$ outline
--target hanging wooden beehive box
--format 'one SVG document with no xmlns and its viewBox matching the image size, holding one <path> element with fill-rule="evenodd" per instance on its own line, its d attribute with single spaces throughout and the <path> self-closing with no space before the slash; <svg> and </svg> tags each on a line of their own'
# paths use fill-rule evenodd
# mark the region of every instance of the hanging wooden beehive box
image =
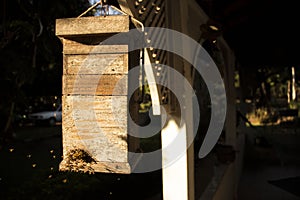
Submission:
<svg viewBox="0 0 300 200">
<path fill-rule="evenodd" d="M 97 172 L 122 173 L 130 173 L 134 166 L 134 159 L 130 161 L 128 151 L 136 151 L 139 147 L 137 140 L 129 139 L 128 134 L 129 129 L 128 116 L 128 73 L 129 59 L 128 46 L 125 44 L 103 45 L 99 46 L 99 43 L 112 35 L 123 32 L 128 32 L 130 27 L 130 21 L 129 16 L 124 15 L 108 16 L 56 19 L 56 34 L 63 43 L 63 87 L 62 91 L 63 109 L 63 119 L 62 123 L 63 135 L 63 159 L 60 165 L 60 170 L 84 171 Z"/>
</svg>

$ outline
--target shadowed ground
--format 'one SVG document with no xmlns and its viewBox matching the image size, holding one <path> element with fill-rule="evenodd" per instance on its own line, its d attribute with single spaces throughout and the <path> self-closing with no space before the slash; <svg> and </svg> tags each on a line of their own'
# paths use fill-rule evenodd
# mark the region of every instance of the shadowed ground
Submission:
<svg viewBox="0 0 300 200">
<path fill-rule="evenodd" d="M 23 199 L 68 200 L 66 199 L 78 200 L 90 198 L 113 200 L 124 199 L 139 200 L 146 199 L 155 195 L 161 191 L 161 171 L 157 171 L 149 173 L 128 175 L 116 174 L 108 174 L 100 173 L 92 174 L 73 172 L 58 172 L 58 166 L 62 158 L 62 144 L 61 125 L 53 127 L 36 127 L 32 126 L 26 127 L 16 130 L 16 140 L 2 147 L 0 151 L 0 200 L 13 199 Z"/>
<path fill-rule="evenodd" d="M 300 189 L 300 150 L 300 136 L 299 129 L 295 129 L 295 127 L 290 127 L 270 126 L 268 127 L 258 127 L 257 130 L 249 128 L 247 128 L 247 137 L 246 146 L 244 167 L 238 191 L 238 199 L 241 200 L 265 199 L 280 200 L 295 200 L 300 199 L 299 193 Z"/>
</svg>

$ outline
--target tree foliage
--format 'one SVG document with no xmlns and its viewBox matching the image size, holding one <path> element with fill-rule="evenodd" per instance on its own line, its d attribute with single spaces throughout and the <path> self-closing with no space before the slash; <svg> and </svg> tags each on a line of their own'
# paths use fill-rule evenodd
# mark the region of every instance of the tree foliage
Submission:
<svg viewBox="0 0 300 200">
<path fill-rule="evenodd" d="M 24 103 L 24 96 L 43 95 L 57 95 L 61 93 L 62 58 L 61 59 L 62 46 L 59 40 L 55 35 L 55 20 L 59 18 L 76 17 L 90 6 L 89 0 L 4 0 L 1 2 L 0 27 L 0 67 L 1 71 L 0 76 L 1 91 L 0 113 L 1 117 L 0 128 L 0 133 L 4 134 L 10 132 L 10 126 L 15 108 Z"/>
</svg>

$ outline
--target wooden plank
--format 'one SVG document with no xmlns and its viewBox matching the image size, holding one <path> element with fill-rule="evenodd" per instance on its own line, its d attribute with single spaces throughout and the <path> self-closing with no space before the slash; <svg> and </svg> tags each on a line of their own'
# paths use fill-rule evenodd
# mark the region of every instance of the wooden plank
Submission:
<svg viewBox="0 0 300 200">
<path fill-rule="evenodd" d="M 113 16 L 98 16 L 75 18 L 71 18 L 57 19 L 56 22 L 56 35 L 59 36 L 74 36 L 78 35 L 101 34 L 116 33 L 123 32 L 127 32 L 129 29 L 129 16 L 123 15 L 115 15 Z"/>
<path fill-rule="evenodd" d="M 180 119 L 175 118 L 171 116 L 167 116 L 167 121 L 165 127 L 162 127 L 161 139 L 162 147 L 162 162 L 163 194 L 163 200 L 188 200 L 188 177 L 187 148 L 187 132 L 185 123 L 179 126 Z"/>
<path fill-rule="evenodd" d="M 128 86 L 127 81 L 127 75 L 63 75 L 63 94 L 68 95 L 70 94 L 75 95 L 127 95 L 127 90 Z"/>
<path fill-rule="evenodd" d="M 63 53 L 64 55 L 71 54 L 95 54 L 99 53 L 110 54 L 123 54 L 128 53 L 128 45 L 123 44 L 119 45 L 100 45 L 99 43 L 95 44 L 85 44 L 79 41 L 67 39 L 63 39 Z"/>
<path fill-rule="evenodd" d="M 99 74 L 97 75 L 106 74 L 127 74 L 128 72 L 128 55 L 126 54 L 92 54 L 88 55 L 68 55 L 64 56 L 64 68 L 63 73 L 72 75 L 79 74 Z"/>
<path fill-rule="evenodd" d="M 128 130 L 127 117 L 128 112 L 127 105 L 127 96 L 69 96 L 63 95 L 63 130 L 64 160 L 60 166 L 60 170 L 68 170 L 64 164 L 68 153 L 73 149 L 82 149 L 90 153 L 95 158 L 97 158 L 97 162 L 95 165 L 91 165 L 92 169 L 98 172 L 121 173 L 130 173 L 138 160 L 128 158 L 128 150 L 135 152 L 139 146 L 136 143 L 135 138 L 129 138 L 127 134 Z"/>
<path fill-rule="evenodd" d="M 82 130 L 89 130 L 93 132 L 93 128 L 99 128 L 115 127 L 122 128 L 127 127 L 127 96 L 69 96 L 63 95 L 63 125 L 68 128 L 76 126 Z M 98 125 L 94 127 L 93 125 Z M 97 132 L 97 130 L 94 131 Z"/>
<path fill-rule="evenodd" d="M 87 164 L 88 167 L 90 167 L 90 171 L 93 172 L 115 173 L 128 174 L 132 173 L 131 172 L 131 166 L 126 162 L 97 162 L 95 163 Z M 69 167 L 65 159 L 60 164 L 59 168 L 60 168 L 61 171 L 69 171 L 70 169 L 70 165 Z M 75 171 L 81 171 L 86 172 L 87 170 L 78 166 L 75 167 L 76 169 L 74 170 L 74 166 L 72 166 L 73 170 Z"/>
<path fill-rule="evenodd" d="M 90 140 L 96 138 L 104 137 L 111 143 L 112 143 L 116 144 L 120 146 L 120 149 L 127 150 L 127 145 L 126 141 L 127 137 L 127 128 L 125 127 L 101 127 L 101 124 L 97 121 L 86 122 L 88 121 L 75 122 L 70 116 L 69 118 L 64 120 L 68 125 L 73 124 L 73 126 L 64 126 L 65 139 L 68 141 L 75 140 Z"/>
<path fill-rule="evenodd" d="M 110 128 L 102 129 L 98 128 L 98 132 L 82 133 L 80 127 L 74 131 L 75 129 L 63 127 L 63 134 L 64 154 L 65 158 L 71 150 L 76 149 L 82 149 L 88 152 L 92 155 L 95 160 L 100 161 L 109 162 L 107 161 L 116 162 L 128 162 L 127 151 L 128 153 L 128 146 L 127 142 L 126 131 L 123 137 L 124 133 L 119 132 L 120 130 L 116 128 Z"/>
<path fill-rule="evenodd" d="M 94 171 L 99 172 L 130 173 L 131 170 L 128 159 L 127 117 L 127 96 L 69 96 L 63 95 L 63 130 L 64 160 L 60 166 L 60 170 L 67 170 L 68 151 L 69 152 L 74 149 L 80 149 L 90 153 L 90 155 L 98 162 L 91 165 L 91 167 Z"/>
</svg>

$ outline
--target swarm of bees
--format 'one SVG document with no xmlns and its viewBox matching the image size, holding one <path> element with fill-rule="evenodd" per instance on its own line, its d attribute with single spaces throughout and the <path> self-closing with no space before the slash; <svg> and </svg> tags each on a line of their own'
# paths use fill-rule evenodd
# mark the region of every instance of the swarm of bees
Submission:
<svg viewBox="0 0 300 200">
<path fill-rule="evenodd" d="M 90 154 L 82 149 L 73 149 L 68 152 L 67 157 L 66 166 L 67 170 L 71 171 L 78 172 L 80 171 L 85 173 L 94 174 L 94 170 L 91 166 L 92 164 L 96 162 L 91 156 Z"/>
</svg>

